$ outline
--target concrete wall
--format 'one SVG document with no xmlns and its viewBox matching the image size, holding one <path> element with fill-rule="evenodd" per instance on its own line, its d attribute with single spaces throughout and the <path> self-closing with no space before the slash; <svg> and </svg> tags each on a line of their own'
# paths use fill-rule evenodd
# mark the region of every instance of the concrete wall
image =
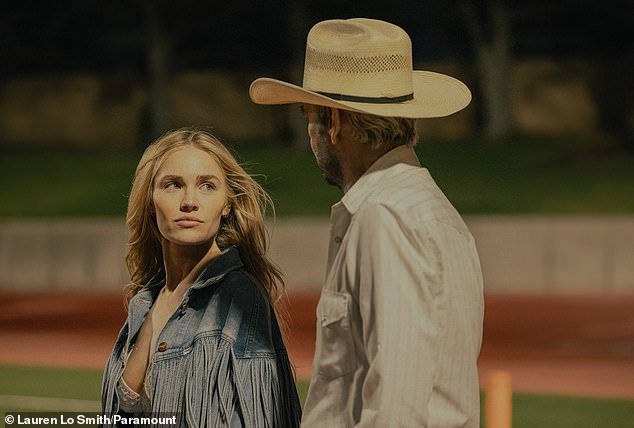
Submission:
<svg viewBox="0 0 634 428">
<path fill-rule="evenodd" d="M 531 292 L 580 293 L 585 292 L 634 293 L 634 216 L 601 216 L 597 217 L 573 216 L 535 217 L 479 216 L 466 219 L 477 243 L 487 290 L 498 292 Z"/>
<path fill-rule="evenodd" d="M 519 293 L 634 293 L 634 216 L 606 216 L 598 217 L 473 216 L 465 218 L 476 239 L 482 263 L 486 290 L 490 292 Z M 117 289 L 128 280 L 123 260 L 126 238 L 125 226 L 119 220 L 65 220 L 45 221 L 0 222 L 0 290 L 70 290 Z M 325 267 L 329 224 L 326 219 L 278 219 L 276 224 L 269 224 L 272 238 L 270 254 L 286 275 L 290 291 L 316 291 L 320 289 Z"/>
<path fill-rule="evenodd" d="M 101 221 L 67 219 L 51 221 L 7 221 L 0 223 L 0 290 L 21 290 L 112 289 L 124 284 L 128 279 L 123 259 L 126 247 L 126 238 L 125 225 L 120 221 L 105 220 Z"/>
</svg>

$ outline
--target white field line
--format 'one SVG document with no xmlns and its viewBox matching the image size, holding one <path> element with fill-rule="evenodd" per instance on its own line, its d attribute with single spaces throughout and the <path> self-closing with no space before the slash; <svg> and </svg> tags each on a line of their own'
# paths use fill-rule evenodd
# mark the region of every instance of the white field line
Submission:
<svg viewBox="0 0 634 428">
<path fill-rule="evenodd" d="M 0 394 L 0 408 L 7 410 L 14 408 L 25 410 L 32 410 L 58 412 L 97 412 L 101 410 L 101 405 L 100 401 L 61 398 L 39 397 L 33 396 L 3 395 Z"/>
</svg>

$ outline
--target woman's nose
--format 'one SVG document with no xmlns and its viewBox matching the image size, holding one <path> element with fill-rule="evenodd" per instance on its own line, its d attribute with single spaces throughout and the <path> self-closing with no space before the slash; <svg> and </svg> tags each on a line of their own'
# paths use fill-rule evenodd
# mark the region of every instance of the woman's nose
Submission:
<svg viewBox="0 0 634 428">
<path fill-rule="evenodd" d="M 197 211 L 199 207 L 197 202 L 194 196 L 191 192 L 185 192 L 183 199 L 182 198 L 180 209 L 185 212 Z"/>
</svg>

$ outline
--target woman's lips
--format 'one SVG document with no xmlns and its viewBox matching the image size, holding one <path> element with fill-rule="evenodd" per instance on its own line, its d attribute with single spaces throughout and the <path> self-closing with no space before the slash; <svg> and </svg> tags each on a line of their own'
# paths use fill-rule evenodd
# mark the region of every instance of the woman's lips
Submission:
<svg viewBox="0 0 634 428">
<path fill-rule="evenodd" d="M 202 221 L 196 218 L 192 217 L 183 217 L 176 220 L 174 221 L 180 226 L 186 228 L 191 228 L 199 225 L 202 224 Z"/>
</svg>

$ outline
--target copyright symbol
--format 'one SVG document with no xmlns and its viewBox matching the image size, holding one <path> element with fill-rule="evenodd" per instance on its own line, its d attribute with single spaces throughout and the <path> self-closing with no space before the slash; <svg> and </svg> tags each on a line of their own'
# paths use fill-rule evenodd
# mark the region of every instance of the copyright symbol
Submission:
<svg viewBox="0 0 634 428">
<path fill-rule="evenodd" d="M 6 415 L 4 419 L 6 424 L 10 425 L 14 423 L 15 419 L 13 415 Z"/>
</svg>

